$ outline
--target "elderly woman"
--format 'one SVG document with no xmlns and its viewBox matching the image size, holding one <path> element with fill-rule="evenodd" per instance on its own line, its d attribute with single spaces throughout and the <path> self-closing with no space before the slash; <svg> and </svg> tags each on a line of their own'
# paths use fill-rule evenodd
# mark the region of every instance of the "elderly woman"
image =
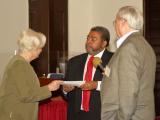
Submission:
<svg viewBox="0 0 160 120">
<path fill-rule="evenodd" d="M 38 105 L 38 101 L 45 99 L 51 96 L 51 91 L 57 90 L 58 89 L 61 82 L 61 81 L 57 80 L 52 82 L 46 86 L 40 87 L 39 81 L 31 65 L 30 66 L 30 62 L 38 57 L 41 52 L 43 47 L 44 47 L 46 41 L 46 37 L 41 33 L 36 32 L 30 29 L 29 29 L 25 31 L 24 30 L 18 41 L 18 54 L 14 56 L 13 57 L 10 61 L 6 67 L 3 77 L 2 83 L 0 87 L 0 120 L 37 120 Z"/>
</svg>

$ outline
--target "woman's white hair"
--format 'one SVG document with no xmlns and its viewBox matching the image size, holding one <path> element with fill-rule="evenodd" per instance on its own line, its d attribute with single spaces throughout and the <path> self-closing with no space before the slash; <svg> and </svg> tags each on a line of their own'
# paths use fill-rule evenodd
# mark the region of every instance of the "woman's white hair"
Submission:
<svg viewBox="0 0 160 120">
<path fill-rule="evenodd" d="M 24 30 L 21 34 L 19 39 L 18 40 L 18 52 L 21 53 L 29 51 L 38 49 L 39 48 L 43 48 L 46 42 L 46 38 L 45 35 L 39 32 L 37 32 L 31 29 L 26 29 L 28 30 Z"/>
<path fill-rule="evenodd" d="M 123 19 L 127 21 L 129 25 L 130 28 L 137 30 L 141 30 L 143 27 L 143 16 L 140 10 L 135 7 L 131 6 L 126 6 L 121 8 L 120 8 L 117 14 L 117 18 Z"/>
</svg>

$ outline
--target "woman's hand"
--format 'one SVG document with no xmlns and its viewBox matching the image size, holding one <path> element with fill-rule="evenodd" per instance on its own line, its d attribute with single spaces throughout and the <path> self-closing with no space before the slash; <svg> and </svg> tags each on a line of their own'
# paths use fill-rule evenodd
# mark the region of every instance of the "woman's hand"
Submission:
<svg viewBox="0 0 160 120">
<path fill-rule="evenodd" d="M 54 91 L 58 89 L 59 89 L 59 88 L 62 82 L 63 84 L 63 81 L 61 80 L 55 80 L 53 81 L 52 82 L 48 84 L 48 87 L 50 91 Z"/>
</svg>

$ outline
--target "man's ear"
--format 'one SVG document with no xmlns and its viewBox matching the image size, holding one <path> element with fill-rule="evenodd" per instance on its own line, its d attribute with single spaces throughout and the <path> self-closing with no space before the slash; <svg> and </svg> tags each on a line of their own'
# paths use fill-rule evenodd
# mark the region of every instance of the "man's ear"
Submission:
<svg viewBox="0 0 160 120">
<path fill-rule="evenodd" d="M 105 39 L 103 42 L 103 47 L 106 47 L 108 43 Z"/>
</svg>

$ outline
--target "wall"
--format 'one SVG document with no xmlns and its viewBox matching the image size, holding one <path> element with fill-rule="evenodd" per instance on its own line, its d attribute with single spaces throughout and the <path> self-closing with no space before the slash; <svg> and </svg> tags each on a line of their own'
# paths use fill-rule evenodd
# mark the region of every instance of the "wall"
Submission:
<svg viewBox="0 0 160 120">
<path fill-rule="evenodd" d="M 143 9 L 143 5 L 142 0 L 99 0 L 69 0 L 69 55 L 70 57 L 76 54 L 80 53 L 85 52 L 84 43 L 85 43 L 85 39 L 90 29 L 90 27 L 97 25 L 105 26 L 106 27 L 110 30 L 111 38 L 111 50 L 114 50 L 114 39 L 116 38 L 113 26 L 113 22 L 115 18 L 116 13 L 120 7 L 126 5 L 130 5 L 135 6 L 142 10 Z"/>
<path fill-rule="evenodd" d="M 68 45 L 69 51 L 69 55 L 70 57 L 80 53 L 84 52 L 84 47 L 86 36 L 87 38 L 88 31 L 90 28 L 92 24 L 91 21 L 92 23 L 92 1 L 94 0 L 68 0 L 68 16 L 69 14 L 68 21 L 68 39 L 69 43 Z"/>
<path fill-rule="evenodd" d="M 16 41 L 18 34 L 19 36 L 20 31 L 28 27 L 28 0 L 1 0 L 0 7 L 0 43 L 0 80 L 1 82 L 2 73 L 3 75 L 4 68 L 9 59 L 14 53 L 15 49 L 17 48 L 16 45 Z"/>
<path fill-rule="evenodd" d="M 113 41 L 115 37 L 114 29 L 113 26 L 112 22 L 115 18 L 115 15 L 117 11 L 121 6 L 128 5 L 133 5 L 138 7 L 142 10 L 143 9 L 142 0 L 125 0 L 121 1 L 109 0 L 68 0 L 69 9 L 68 14 L 69 15 L 68 19 L 68 27 L 69 53 L 69 57 L 85 52 L 85 48 L 84 46 L 86 38 L 87 35 L 91 27 L 95 25 L 100 25 L 105 26 L 110 30 L 111 36 L 111 40 Z M 1 0 L 0 9 L 0 15 L 1 19 L 0 24 L 0 43 L 1 41 L 0 48 L 0 78 L 1 78 L 3 71 L 4 67 L 8 61 L 8 60 L 14 53 L 15 48 L 16 50 L 16 41 L 17 37 L 21 30 L 22 30 L 27 27 L 28 27 L 28 0 Z"/>
</svg>

